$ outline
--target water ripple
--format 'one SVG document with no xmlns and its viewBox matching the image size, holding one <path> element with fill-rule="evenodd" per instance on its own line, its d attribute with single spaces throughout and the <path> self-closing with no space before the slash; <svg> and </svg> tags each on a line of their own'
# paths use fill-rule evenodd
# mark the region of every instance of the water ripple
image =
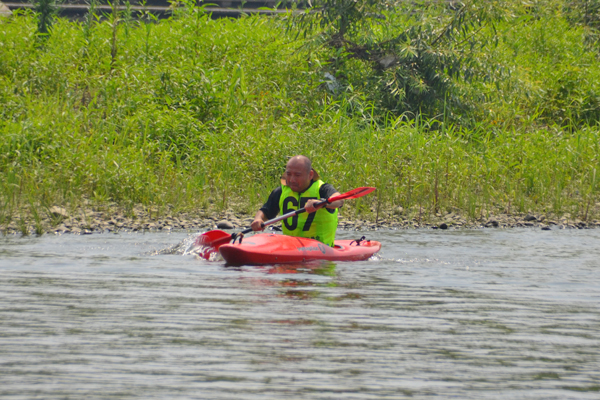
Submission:
<svg viewBox="0 0 600 400">
<path fill-rule="evenodd" d="M 203 261 L 188 253 L 190 238 L 184 234 L 1 239 L 0 267 L 0 397 L 10 399 L 118 398 L 171 399 L 372 399 L 376 398 L 545 399 L 596 399 L 600 390 L 600 270 L 591 266 L 600 257 L 599 234 L 562 232 L 540 238 L 541 232 L 518 230 L 474 232 L 381 232 L 371 238 L 385 243 L 378 259 L 354 263 L 319 263 L 295 266 L 225 267 L 222 262 Z"/>
</svg>

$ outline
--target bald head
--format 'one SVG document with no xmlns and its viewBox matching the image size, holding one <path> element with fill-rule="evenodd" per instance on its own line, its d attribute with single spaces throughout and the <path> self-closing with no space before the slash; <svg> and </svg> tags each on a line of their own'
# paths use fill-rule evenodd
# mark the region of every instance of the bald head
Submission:
<svg viewBox="0 0 600 400">
<path fill-rule="evenodd" d="M 288 162 L 286 166 L 290 166 L 292 165 L 299 168 L 303 168 L 307 173 L 311 171 L 312 167 L 312 163 L 310 159 L 308 157 L 301 155 L 296 155 L 298 156 L 291 157 Z"/>
<path fill-rule="evenodd" d="M 314 172 L 312 169 L 312 164 L 310 159 L 302 155 L 298 155 L 291 158 L 286 165 L 286 169 L 285 178 L 288 186 L 295 192 L 301 193 L 308 189 L 314 176 Z"/>
</svg>

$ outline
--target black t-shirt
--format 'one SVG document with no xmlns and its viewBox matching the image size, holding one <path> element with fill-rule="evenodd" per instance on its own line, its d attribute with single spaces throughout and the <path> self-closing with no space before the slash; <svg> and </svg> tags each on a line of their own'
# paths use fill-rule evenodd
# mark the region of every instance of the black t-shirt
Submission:
<svg viewBox="0 0 600 400">
<path fill-rule="evenodd" d="M 282 188 L 283 187 L 279 186 L 271 192 L 266 202 L 260 209 L 265 215 L 267 219 L 271 219 L 275 218 L 280 211 L 279 207 L 280 199 L 282 192 Z M 319 189 L 319 194 L 320 198 L 325 199 L 330 197 L 338 191 L 330 184 L 324 183 Z M 311 185 L 315 183 L 314 180 Z"/>
</svg>

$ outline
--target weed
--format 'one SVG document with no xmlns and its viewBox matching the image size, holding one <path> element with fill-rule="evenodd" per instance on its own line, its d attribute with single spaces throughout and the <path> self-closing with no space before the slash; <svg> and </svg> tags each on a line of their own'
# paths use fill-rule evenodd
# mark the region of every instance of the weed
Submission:
<svg viewBox="0 0 600 400">
<path fill-rule="evenodd" d="M 418 80 L 432 71 L 422 69 L 410 76 L 391 76 L 356 59 L 331 49 L 306 46 L 303 37 L 295 40 L 283 17 L 243 16 L 238 19 L 213 19 L 189 1 L 170 18 L 160 20 L 144 9 L 136 22 L 130 19 L 131 9 L 122 14 L 113 2 L 112 13 L 100 19 L 94 0 L 83 23 L 56 18 L 41 47 L 34 37 L 39 24 L 35 14 L 18 12 L 10 19 L 0 20 L 0 104 L 0 224 L 8 225 L 23 208 L 33 211 L 51 205 L 78 205 L 86 198 L 98 204 L 120 204 L 133 217 L 135 205 L 141 204 L 157 218 L 170 210 L 225 210 L 234 206 L 251 213 L 277 184 L 288 157 L 300 153 L 310 156 L 321 176 L 342 192 L 358 186 L 375 185 L 379 190 L 373 198 L 356 200 L 342 211 L 348 216 L 384 220 L 400 207 L 420 221 L 448 210 L 460 210 L 471 219 L 480 219 L 498 211 L 521 212 L 547 209 L 559 215 L 567 211 L 589 220 L 596 217 L 600 190 L 598 177 L 600 72 L 597 51 L 586 38 L 588 26 L 555 11 L 559 0 L 539 1 L 549 6 L 492 16 L 493 25 L 477 26 L 478 44 L 469 56 L 477 60 L 478 73 L 465 80 L 464 74 L 447 75 L 439 91 L 427 91 L 427 96 L 437 96 L 426 114 L 417 107 L 392 109 L 386 105 L 408 85 L 414 98 L 419 97 Z M 360 29 L 370 29 L 381 43 L 404 31 L 406 40 L 393 48 L 408 51 L 415 34 L 413 14 L 396 13 L 387 9 L 388 25 L 375 18 L 351 34 L 363 39 Z M 428 37 L 448 26 L 448 9 L 436 20 L 436 7 L 426 9 Z M 381 84 L 388 78 L 397 82 L 383 99 Z M 421 36 L 418 54 L 426 52 L 427 37 Z M 17 223 L 23 233 L 29 230 L 22 218 Z M 484 38 L 495 38 L 494 46 L 484 46 Z M 438 53 L 439 66 L 451 60 Z M 581 17 L 591 25 L 589 12 Z"/>
</svg>

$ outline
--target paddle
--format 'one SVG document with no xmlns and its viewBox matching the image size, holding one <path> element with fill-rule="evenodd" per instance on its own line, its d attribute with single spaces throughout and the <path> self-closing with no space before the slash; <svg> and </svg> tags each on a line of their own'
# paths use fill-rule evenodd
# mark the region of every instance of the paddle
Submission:
<svg viewBox="0 0 600 400">
<path fill-rule="evenodd" d="M 220 246 L 234 240 L 241 235 L 252 232 L 252 228 L 249 228 L 239 233 L 229 234 L 220 230 L 214 230 L 201 234 L 196 240 L 196 245 L 198 245 L 214 249 L 208 249 L 203 252 L 204 258 L 208 258 L 209 253 L 217 251 Z M 377 189 L 373 187 L 360 187 L 336 196 L 332 196 L 325 200 L 319 202 L 315 204 L 315 208 L 340 200 L 344 200 L 358 198 L 366 195 Z M 263 228 L 280 221 L 297 215 L 306 212 L 306 208 L 301 208 L 299 209 L 288 213 L 267 221 L 262 224 Z"/>
</svg>

